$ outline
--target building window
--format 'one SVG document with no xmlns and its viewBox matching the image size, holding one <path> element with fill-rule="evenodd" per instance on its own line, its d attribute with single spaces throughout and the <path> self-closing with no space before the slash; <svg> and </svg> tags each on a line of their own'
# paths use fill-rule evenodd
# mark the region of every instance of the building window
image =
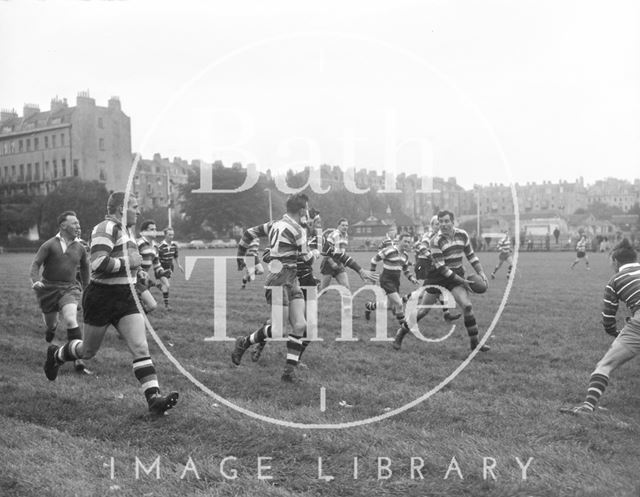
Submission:
<svg viewBox="0 0 640 497">
<path fill-rule="evenodd" d="M 105 172 L 103 168 L 100 168 L 99 179 L 102 181 L 106 181 L 106 176 Z"/>
<path fill-rule="evenodd" d="M 78 159 L 74 159 L 73 162 L 73 176 L 79 176 L 79 163 Z"/>
<path fill-rule="evenodd" d="M 27 165 L 26 175 L 26 179 L 27 181 L 31 181 L 32 179 L 32 165 L 33 164 L 29 163 Z"/>
<path fill-rule="evenodd" d="M 49 163 L 49 161 L 45 161 L 44 163 L 43 178 L 44 179 L 46 180 L 51 179 Z"/>
<path fill-rule="evenodd" d="M 34 150 L 38 150 L 39 146 L 39 139 L 40 138 L 36 137 L 34 139 Z"/>
<path fill-rule="evenodd" d="M 104 138 L 100 138 L 99 141 L 99 150 L 103 151 L 105 150 L 104 145 Z"/>
<path fill-rule="evenodd" d="M 28 139 L 26 139 L 26 150 L 29 151 L 31 150 L 31 141 L 28 137 Z"/>
<path fill-rule="evenodd" d="M 19 167 L 19 181 L 23 181 L 24 179 L 24 164 L 20 164 Z"/>
<path fill-rule="evenodd" d="M 49 148 L 49 138 L 50 137 L 46 136 L 44 138 L 44 148 L 47 149 Z"/>
<path fill-rule="evenodd" d="M 16 173 L 16 167 L 17 166 L 13 165 L 11 167 L 11 177 L 15 179 Z"/>
<path fill-rule="evenodd" d="M 148 194 L 152 194 L 153 193 L 152 186 L 149 182 L 147 185 L 147 192 Z"/>
<path fill-rule="evenodd" d="M 34 165 L 34 180 L 39 181 L 40 179 L 40 166 L 39 162 L 36 162 Z"/>
<path fill-rule="evenodd" d="M 53 166 L 53 178 L 57 178 L 58 176 L 57 160 L 54 159 L 52 162 Z"/>
<path fill-rule="evenodd" d="M 103 119 L 102 117 L 98 117 L 98 128 L 103 129 L 104 125 L 103 127 Z"/>
<path fill-rule="evenodd" d="M 65 145 L 65 136 L 62 132 L 60 135 L 60 145 L 63 146 Z"/>
<path fill-rule="evenodd" d="M 56 146 L 56 137 L 57 136 L 53 135 L 51 137 L 51 144 L 52 148 L 55 148 Z"/>
<path fill-rule="evenodd" d="M 23 151 L 23 140 L 19 140 L 18 143 L 18 151 L 21 152 Z"/>
<path fill-rule="evenodd" d="M 68 176 L 67 175 L 66 166 L 66 159 L 61 159 L 61 166 L 62 172 L 61 176 L 64 177 Z"/>
</svg>

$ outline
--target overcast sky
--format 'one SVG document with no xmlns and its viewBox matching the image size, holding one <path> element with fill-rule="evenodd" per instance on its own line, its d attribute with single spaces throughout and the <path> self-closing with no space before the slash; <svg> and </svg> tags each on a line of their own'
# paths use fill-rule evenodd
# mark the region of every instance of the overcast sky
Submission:
<svg viewBox="0 0 640 497">
<path fill-rule="evenodd" d="M 630 180 L 640 177 L 640 4 L 636 1 L 384 1 L 268 1 L 203 2 L 131 1 L 46 2 L 0 1 L 0 107 L 21 110 L 24 103 L 35 103 L 47 111 L 51 97 L 67 98 L 73 106 L 78 91 L 87 91 L 104 107 L 112 94 L 120 97 L 124 112 L 131 117 L 133 150 L 148 158 L 156 151 L 165 157 L 250 162 L 276 171 L 311 163 L 456 177 L 462 185 L 585 178 L 588 183 L 609 175 Z"/>
</svg>

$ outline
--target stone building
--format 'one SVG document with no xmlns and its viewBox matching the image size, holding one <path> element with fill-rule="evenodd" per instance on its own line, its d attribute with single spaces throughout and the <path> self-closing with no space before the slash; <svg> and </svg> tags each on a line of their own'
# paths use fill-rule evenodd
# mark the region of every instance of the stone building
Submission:
<svg viewBox="0 0 640 497">
<path fill-rule="evenodd" d="M 53 190 L 58 183 L 68 178 L 78 177 L 84 180 L 97 180 L 103 182 L 108 190 L 124 189 L 132 162 L 130 118 L 122 112 L 120 100 L 116 97 L 110 98 L 106 107 L 97 106 L 95 100 L 86 92 L 79 92 L 74 108 L 69 106 L 66 99 L 52 98 L 49 110 L 41 111 L 37 105 L 29 104 L 24 105 L 22 117 L 13 110 L 2 110 L 0 117 L 0 195 L 9 196 L 20 193 L 28 195 L 44 195 Z"/>
</svg>

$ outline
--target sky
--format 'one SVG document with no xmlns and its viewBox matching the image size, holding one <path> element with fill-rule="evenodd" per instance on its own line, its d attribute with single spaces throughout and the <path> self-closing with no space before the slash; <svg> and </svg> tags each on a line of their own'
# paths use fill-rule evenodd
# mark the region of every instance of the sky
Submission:
<svg viewBox="0 0 640 497">
<path fill-rule="evenodd" d="M 319 164 L 454 178 L 467 189 L 477 184 L 574 180 L 582 176 L 587 183 L 609 176 L 630 180 L 640 177 L 640 1 L 488 1 L 461 0 L 306 2 L 289 0 L 259 1 L 13 1 L 0 1 L 0 107 L 21 110 L 25 103 L 34 103 L 48 111 L 51 97 L 67 98 L 72 106 L 79 91 L 87 91 L 102 107 L 113 94 L 121 99 L 123 111 L 132 119 L 132 150 L 148 158 L 158 151 L 163 157 L 257 164 L 258 169 L 279 172 Z"/>
</svg>

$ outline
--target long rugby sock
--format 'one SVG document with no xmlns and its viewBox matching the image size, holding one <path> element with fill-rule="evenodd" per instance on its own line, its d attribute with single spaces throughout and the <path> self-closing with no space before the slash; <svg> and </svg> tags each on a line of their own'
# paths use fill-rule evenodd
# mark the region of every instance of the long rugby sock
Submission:
<svg viewBox="0 0 640 497">
<path fill-rule="evenodd" d="M 155 368 L 150 357 L 144 357 L 133 360 L 133 368 L 134 374 L 139 382 L 148 402 L 153 395 L 157 394 L 160 392 Z"/>
<path fill-rule="evenodd" d="M 464 324 L 467 331 L 469 337 L 473 339 L 473 338 L 478 336 L 479 332 L 477 325 L 476 320 L 474 315 L 464 316 Z"/>
<path fill-rule="evenodd" d="M 286 361 L 287 365 L 297 366 L 299 362 L 303 349 L 303 342 L 302 338 L 295 335 L 289 334 L 287 342 L 287 356 Z"/>
<path fill-rule="evenodd" d="M 510 265 L 509 266 L 507 272 L 507 278 L 509 277 L 512 270 L 512 267 L 514 266 Z"/>
<path fill-rule="evenodd" d="M 369 301 L 365 304 L 365 309 L 369 311 L 373 311 L 377 309 L 377 302 Z"/>
<path fill-rule="evenodd" d="M 80 340 L 82 337 L 81 331 L 79 326 L 75 326 L 77 327 L 67 329 L 67 340 L 69 341 L 76 340 Z"/>
<path fill-rule="evenodd" d="M 301 358 L 306 349 L 311 342 L 308 340 L 303 340 L 301 346 L 301 350 L 298 358 L 299 362 Z"/>
<path fill-rule="evenodd" d="M 82 341 L 78 339 L 75 339 L 68 342 L 57 350 L 55 354 L 56 359 L 59 364 L 61 364 L 67 361 L 75 360 L 81 358 L 78 351 L 78 347 L 82 344 Z"/>
<path fill-rule="evenodd" d="M 263 342 L 268 338 L 272 338 L 272 328 L 271 324 L 266 324 L 251 334 L 248 338 L 248 344 L 251 345 L 256 343 Z"/>
<path fill-rule="evenodd" d="M 169 305 L 169 292 L 167 291 L 168 292 L 163 292 L 163 301 L 166 309 Z"/>
<path fill-rule="evenodd" d="M 408 330 L 410 328 L 409 327 L 405 319 L 405 316 L 404 311 L 398 311 L 400 312 L 396 312 L 395 316 L 400 325 L 404 328 Z"/>
<path fill-rule="evenodd" d="M 586 397 L 582 405 L 587 409 L 593 411 L 598 403 L 608 384 L 608 376 L 601 374 L 595 373 L 591 375 Z"/>
</svg>

